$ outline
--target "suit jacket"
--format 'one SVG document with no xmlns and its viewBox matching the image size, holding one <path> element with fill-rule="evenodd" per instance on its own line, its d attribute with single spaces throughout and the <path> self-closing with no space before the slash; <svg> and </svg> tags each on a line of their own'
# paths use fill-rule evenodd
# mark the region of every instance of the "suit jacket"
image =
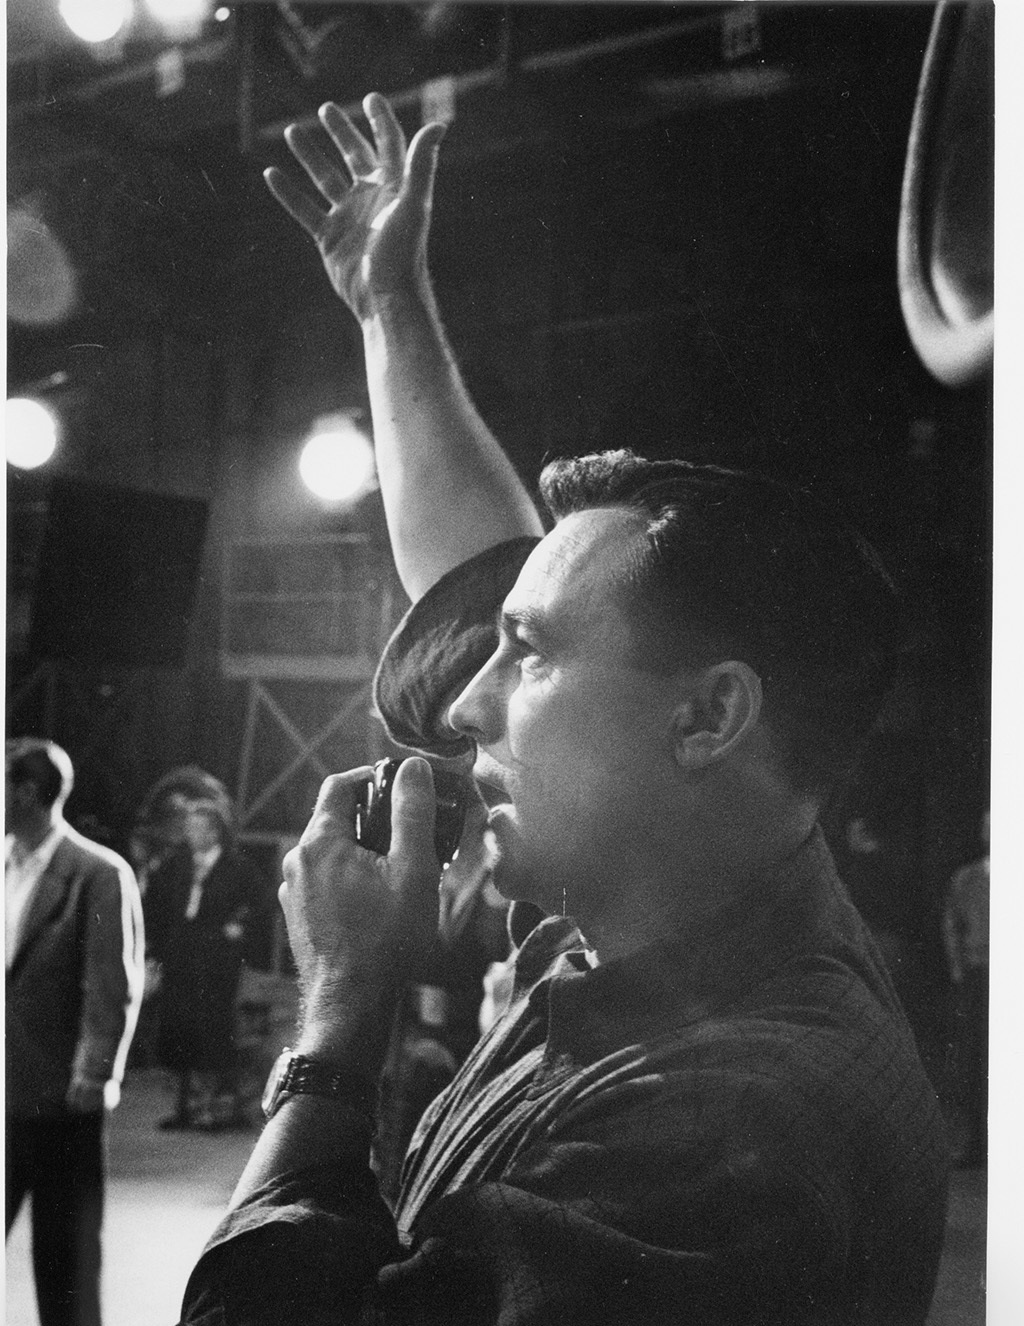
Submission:
<svg viewBox="0 0 1024 1326">
<path fill-rule="evenodd" d="M 187 852 L 171 857 L 150 879 L 145 898 L 146 937 L 149 954 L 160 962 L 163 976 L 159 988 L 157 1054 L 162 1065 L 171 1069 L 229 1074 L 235 1061 L 235 1001 L 252 920 L 261 904 L 262 883 L 254 866 L 244 854 L 226 848 L 207 874 L 195 918 L 186 921 L 186 910 L 192 886 L 192 864 Z"/>
<path fill-rule="evenodd" d="M 65 826 L 61 840 L 35 888 L 23 920 L 20 944 L 6 977 L 6 1113 L 32 1117 L 63 1113 L 65 1093 L 74 1074 L 119 1085 L 138 1014 L 143 982 L 143 938 L 141 900 L 133 871 L 123 858 Z"/>
<path fill-rule="evenodd" d="M 227 847 L 205 877 L 198 910 L 191 926 L 186 924 L 185 915 L 192 885 L 191 862 L 186 852 L 171 856 L 151 877 L 145 900 L 147 952 L 165 965 L 165 982 L 181 972 L 190 983 L 196 970 L 205 970 L 211 975 L 231 972 L 236 976 L 244 952 L 244 940 L 230 940 L 223 930 L 230 923 L 240 924 L 244 933 L 262 904 L 262 881 L 250 860 L 242 853 Z"/>
</svg>

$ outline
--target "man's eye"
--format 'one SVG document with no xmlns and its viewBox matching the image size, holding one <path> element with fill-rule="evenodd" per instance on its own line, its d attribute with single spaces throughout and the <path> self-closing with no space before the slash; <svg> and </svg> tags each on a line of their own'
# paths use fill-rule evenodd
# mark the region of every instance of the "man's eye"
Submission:
<svg viewBox="0 0 1024 1326">
<path fill-rule="evenodd" d="M 519 664 L 521 672 L 536 672 L 542 670 L 544 663 L 543 654 L 528 642 L 520 641 L 517 651 Z"/>
<path fill-rule="evenodd" d="M 545 666 L 545 658 L 541 650 L 532 640 L 519 635 L 507 634 L 503 639 L 501 649 L 508 662 L 518 667 L 520 673 L 528 674 L 543 671 Z"/>
</svg>

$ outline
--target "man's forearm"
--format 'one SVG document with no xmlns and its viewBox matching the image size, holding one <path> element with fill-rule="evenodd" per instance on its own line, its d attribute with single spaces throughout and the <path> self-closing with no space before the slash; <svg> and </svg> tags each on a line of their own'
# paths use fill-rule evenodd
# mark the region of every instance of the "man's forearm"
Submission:
<svg viewBox="0 0 1024 1326">
<path fill-rule="evenodd" d="M 446 572 L 468 558 L 508 539 L 543 534 L 539 516 L 515 471 L 469 400 L 444 336 L 429 283 L 426 262 L 434 173 L 443 126 L 435 122 L 422 126 L 408 146 L 394 111 L 378 93 L 364 99 L 372 141 L 332 102 L 321 108 L 320 119 L 332 146 L 326 148 L 323 135 L 298 123 L 287 127 L 286 143 L 327 207 L 318 204 L 282 170 L 271 166 L 264 174 L 273 195 L 317 244 L 332 286 L 360 321 L 363 331 L 380 482 L 397 569 L 405 589 L 415 602 Z"/>
<path fill-rule="evenodd" d="M 369 1167 L 372 1132 L 371 1124 L 347 1104 L 311 1095 L 296 1095 L 285 1100 L 275 1115 L 265 1126 L 252 1152 L 232 1197 L 229 1210 L 235 1209 L 262 1187 L 292 1172 L 314 1167 L 330 1167 L 341 1163 Z"/>
<path fill-rule="evenodd" d="M 507 539 L 543 533 L 540 517 L 523 483 L 470 400 L 445 337 L 431 290 L 422 281 L 404 293 L 379 298 L 373 315 L 362 322 L 380 484 L 396 566 L 406 592 L 415 602 L 446 572 L 469 557 Z"/>
<path fill-rule="evenodd" d="M 393 1023 L 399 988 L 397 980 L 384 983 L 364 979 L 359 972 L 347 972 L 329 980 L 317 980 L 305 993 L 302 1023 L 292 1049 L 351 1075 L 353 1083 L 376 1083 L 381 1073 Z M 335 1163 L 367 1164 L 374 1123 L 370 1116 L 345 1099 L 337 1101 L 301 1094 L 286 1098 L 262 1132 L 233 1197 L 232 1207 L 237 1206 L 257 1189 L 291 1171 Z"/>
</svg>

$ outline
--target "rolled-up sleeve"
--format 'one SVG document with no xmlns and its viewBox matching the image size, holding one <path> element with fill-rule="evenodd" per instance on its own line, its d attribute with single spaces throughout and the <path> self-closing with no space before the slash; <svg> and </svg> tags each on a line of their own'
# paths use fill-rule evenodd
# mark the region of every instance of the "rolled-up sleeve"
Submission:
<svg viewBox="0 0 1024 1326">
<path fill-rule="evenodd" d="M 436 583 L 408 611 L 386 645 L 374 679 L 374 701 L 390 737 L 399 744 L 447 758 L 454 758 L 468 750 L 468 741 L 447 724 L 447 705 L 493 652 L 496 642 L 496 614 L 538 539 L 525 537 L 499 543 L 452 569 Z"/>
<path fill-rule="evenodd" d="M 184 1295 L 182 1326 L 313 1326 L 363 1321 L 363 1308 L 379 1267 L 401 1255 L 393 1218 L 379 1194 L 376 1181 L 369 1167 L 347 1164 L 296 1171 L 256 1191 L 223 1219 L 194 1269 Z"/>
<path fill-rule="evenodd" d="M 797 1139 L 777 1141 L 780 1100 L 749 1078 L 743 1085 L 750 1126 L 728 1143 L 715 1125 L 719 1111 L 692 1111 L 689 1126 L 683 1120 L 686 1089 L 654 1075 L 636 1087 L 630 1106 L 588 1108 L 520 1158 L 502 1178 L 447 1193 L 422 1214 L 413 1246 L 403 1249 L 371 1173 L 302 1171 L 255 1194 L 226 1221 L 194 1272 L 186 1294 L 184 1326 L 512 1326 L 648 1326 L 652 1323 L 699 1322 L 704 1326 L 752 1322 L 795 1323 L 862 1319 L 833 1299 L 849 1238 L 849 1209 L 843 1193 L 821 1187 L 821 1167 L 797 1148 Z M 910 1311 L 899 1319 L 908 1323 L 924 1320 Z"/>
</svg>

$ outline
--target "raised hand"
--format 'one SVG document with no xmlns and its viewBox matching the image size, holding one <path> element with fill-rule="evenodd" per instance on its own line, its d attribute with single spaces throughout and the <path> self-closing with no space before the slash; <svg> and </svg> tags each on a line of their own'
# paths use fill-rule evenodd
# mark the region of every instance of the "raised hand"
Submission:
<svg viewBox="0 0 1024 1326">
<path fill-rule="evenodd" d="M 404 588 L 414 602 L 456 565 L 503 540 L 543 534 L 543 524 L 523 483 L 469 397 L 444 332 L 428 274 L 426 252 L 437 151 L 445 126 L 435 122 L 422 127 L 408 146 L 394 112 L 382 95 L 370 94 L 364 101 L 372 143 L 336 105 L 321 107 L 319 125 L 288 127 L 285 140 L 317 193 L 297 173 L 271 168 L 264 174 L 273 196 L 316 242 L 332 286 L 360 320 L 378 476 L 395 563 Z"/>
<path fill-rule="evenodd" d="M 373 92 L 363 102 L 374 138 L 372 145 L 338 106 L 329 102 L 319 109 L 321 128 L 291 124 L 284 133 L 287 145 L 327 204 L 326 209 L 284 171 L 271 166 L 263 175 L 274 197 L 316 242 L 333 287 L 361 321 L 372 314 L 375 300 L 425 278 L 427 242 L 437 150 L 446 126 L 433 122 L 420 129 L 407 147 L 403 130 L 387 100 Z"/>
</svg>

